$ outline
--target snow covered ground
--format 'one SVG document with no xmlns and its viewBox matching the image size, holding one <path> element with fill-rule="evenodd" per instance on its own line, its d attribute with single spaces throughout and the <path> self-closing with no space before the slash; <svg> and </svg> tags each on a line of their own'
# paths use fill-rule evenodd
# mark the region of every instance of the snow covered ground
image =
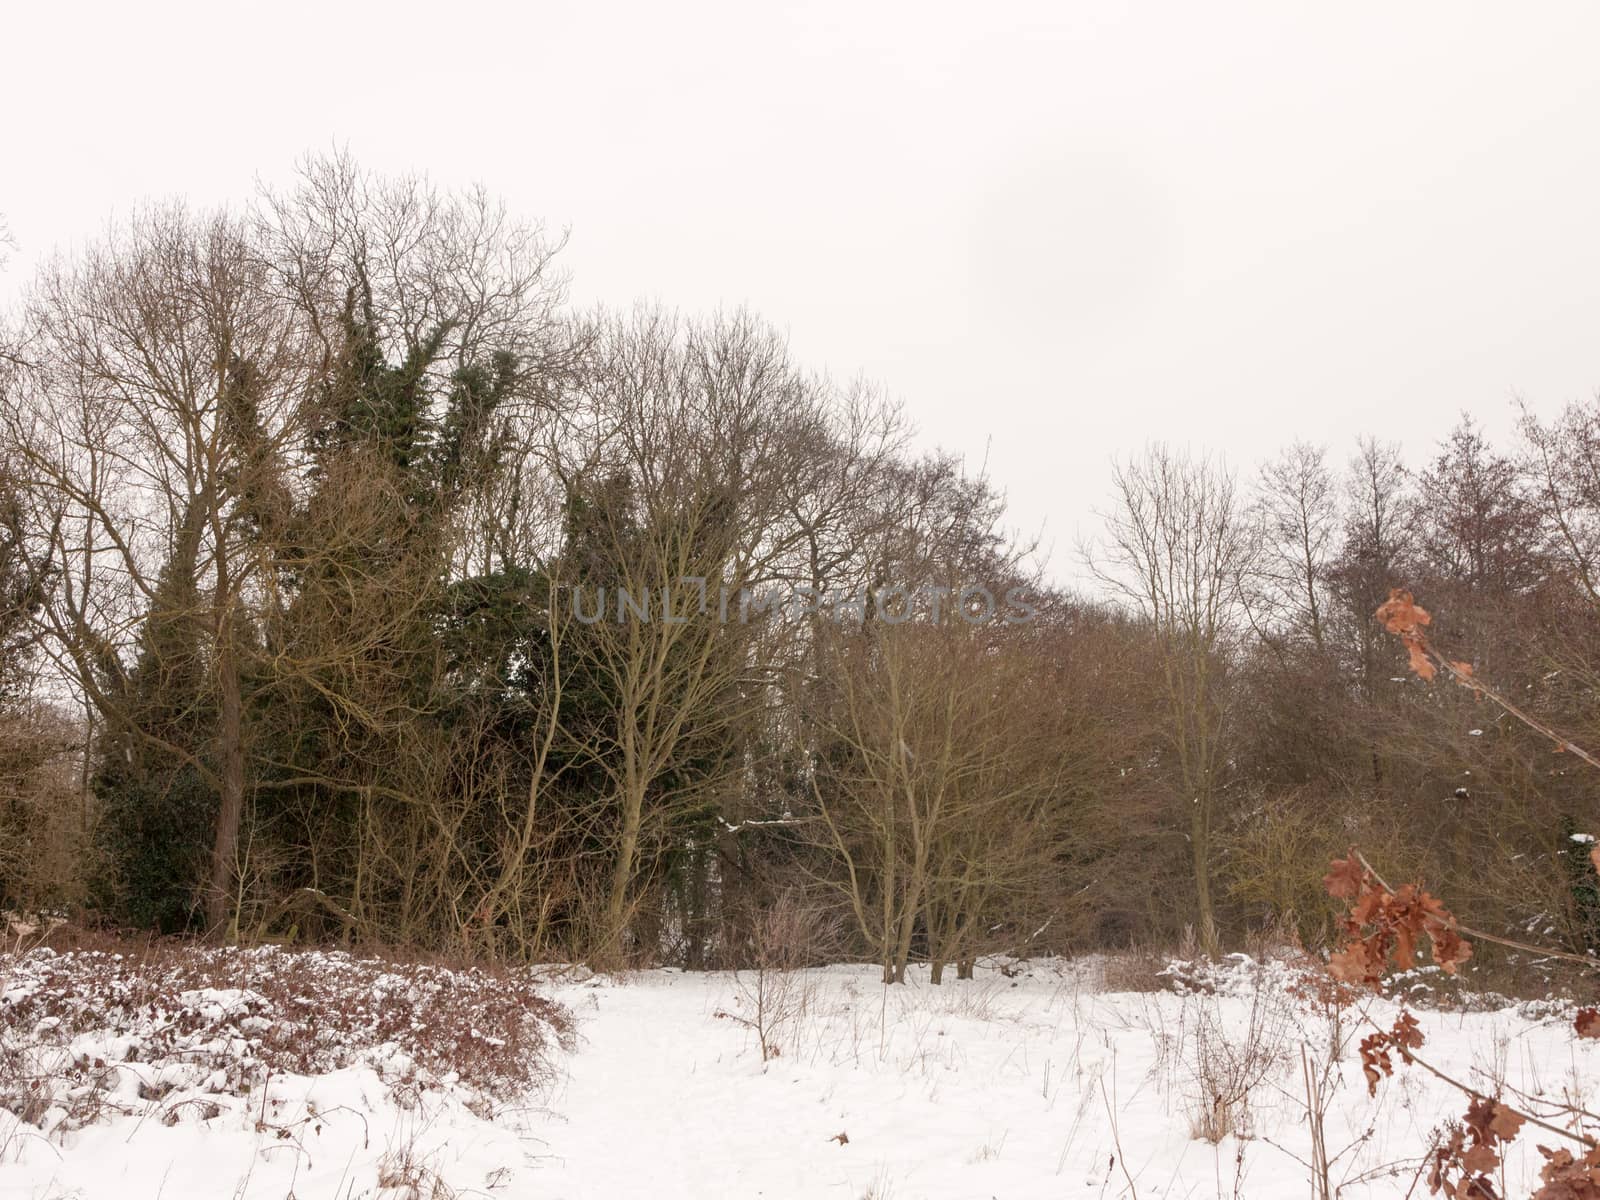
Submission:
<svg viewBox="0 0 1600 1200">
<path fill-rule="evenodd" d="M 333 1200 L 361 1197 L 739 1197 L 938 1198 L 1307 1196 L 1310 1142 L 1301 1047 L 1313 1069 L 1327 1062 L 1331 1038 L 1345 1042 L 1324 1127 L 1333 1180 L 1347 1197 L 1425 1196 L 1416 1171 L 1437 1124 L 1466 1107 L 1459 1095 L 1418 1068 L 1399 1067 L 1369 1100 L 1355 1044 L 1370 1030 L 1360 1012 L 1387 1028 L 1397 1009 L 1386 1001 L 1363 1001 L 1333 1029 L 1328 1013 L 1284 967 L 1243 964 L 1188 976 L 1199 992 L 1104 993 L 1096 963 L 1036 962 L 930 987 L 924 974 L 905 987 L 884 988 L 871 967 L 838 967 L 768 977 L 653 971 L 619 977 L 551 978 L 542 991 L 571 1010 L 578 1037 L 545 1084 L 492 1103 L 459 1081 L 424 1071 L 392 1042 L 318 1075 L 279 1073 L 242 1096 L 206 1092 L 206 1078 L 179 1078 L 166 1090 L 138 1086 L 140 1064 L 125 1063 L 120 1107 L 75 1130 L 0 1116 L 0 1195 L 8 1197 L 262 1197 Z M 1419 1011 L 1430 1062 L 1488 1092 L 1503 1084 L 1551 1099 L 1600 1092 L 1600 1044 L 1575 1043 L 1559 1006 L 1525 1005 L 1478 1013 Z M 1507 1156 L 1507 1194 L 1527 1194 L 1536 1184 L 1541 1138 L 1522 1137 Z M 1242 1081 L 1249 1100 L 1219 1116 L 1236 1130 L 1212 1144 L 1192 1132 L 1219 1117 L 1215 1094 Z"/>
</svg>

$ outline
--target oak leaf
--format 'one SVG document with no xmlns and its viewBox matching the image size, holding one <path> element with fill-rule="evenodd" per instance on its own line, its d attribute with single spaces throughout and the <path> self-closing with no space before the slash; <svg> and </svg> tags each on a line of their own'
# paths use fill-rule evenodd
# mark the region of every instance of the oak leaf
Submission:
<svg viewBox="0 0 1600 1200">
<path fill-rule="evenodd" d="M 1455 974 L 1459 966 L 1467 961 L 1472 955 L 1472 945 L 1452 929 L 1445 929 L 1431 932 L 1434 961 L 1448 974 Z"/>
<path fill-rule="evenodd" d="M 1476 1174 L 1483 1174 L 1493 1171 L 1499 1166 L 1500 1158 L 1490 1146 L 1480 1143 L 1465 1152 L 1460 1159 L 1462 1167 L 1469 1172 Z"/>
<path fill-rule="evenodd" d="M 1522 1114 L 1502 1103 L 1497 1102 L 1494 1107 L 1494 1112 L 1490 1125 L 1491 1131 L 1502 1141 L 1511 1141 L 1517 1136 L 1526 1119 Z"/>
<path fill-rule="evenodd" d="M 1408 651 L 1410 668 L 1421 678 L 1425 680 L 1432 680 L 1436 673 L 1435 667 L 1429 659 L 1420 641 L 1406 637 L 1405 641 Z"/>
<path fill-rule="evenodd" d="M 1588 1007 L 1580 1010 L 1576 1013 L 1574 1021 L 1574 1029 L 1577 1036 L 1583 1039 L 1600 1039 L 1600 1010 L 1593 1007 Z"/>
<path fill-rule="evenodd" d="M 1376 612 L 1376 618 L 1390 633 L 1413 634 L 1418 628 L 1431 623 L 1431 616 L 1428 611 L 1415 604 L 1412 593 L 1400 588 L 1390 590 L 1389 599 Z"/>
<path fill-rule="evenodd" d="M 1420 1048 L 1424 1044 L 1425 1038 L 1415 1017 L 1409 1013 L 1402 1013 L 1393 1026 L 1390 1036 L 1404 1057 L 1410 1058 L 1408 1051 Z"/>
<path fill-rule="evenodd" d="M 1368 983 L 1374 973 L 1371 968 L 1370 957 L 1365 943 L 1357 941 L 1351 943 L 1341 950 L 1330 954 L 1328 964 L 1329 971 L 1335 978 L 1348 983 Z"/>
<path fill-rule="evenodd" d="M 1383 892 L 1371 890 L 1360 895 L 1350 909 L 1350 919 L 1357 927 L 1373 923 L 1382 912 L 1386 905 L 1386 898 Z"/>
<path fill-rule="evenodd" d="M 1330 896 L 1340 899 L 1348 899 L 1356 896 L 1361 892 L 1365 878 L 1365 870 L 1352 850 L 1350 858 L 1332 861 L 1330 872 L 1324 877 L 1323 883 Z"/>
<path fill-rule="evenodd" d="M 1401 924 L 1396 927 L 1394 957 L 1396 966 L 1403 971 L 1412 969 L 1416 965 L 1415 952 L 1415 931 L 1409 925 Z"/>
</svg>

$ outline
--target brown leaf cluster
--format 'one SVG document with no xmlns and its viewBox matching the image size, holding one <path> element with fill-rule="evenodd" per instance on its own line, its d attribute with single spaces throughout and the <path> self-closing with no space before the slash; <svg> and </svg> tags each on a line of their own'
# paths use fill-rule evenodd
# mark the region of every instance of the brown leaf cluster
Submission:
<svg viewBox="0 0 1600 1200">
<path fill-rule="evenodd" d="M 1577 1037 L 1584 1039 L 1600 1039 L 1600 1009 L 1593 1007 L 1585 1007 L 1576 1013 L 1574 1021 L 1574 1029 Z"/>
<path fill-rule="evenodd" d="M 1390 592 L 1389 599 L 1376 610 L 1375 617 L 1386 630 L 1397 635 L 1407 648 L 1410 668 L 1423 680 L 1432 680 L 1436 674 L 1436 669 L 1430 656 L 1431 650 L 1423 630 L 1431 621 L 1431 614 L 1415 602 L 1411 592 L 1395 587 Z M 1475 671 L 1469 662 L 1452 660 L 1448 664 L 1458 681 L 1477 690 L 1477 685 L 1469 682 Z"/>
<path fill-rule="evenodd" d="M 1543 1186 L 1533 1195 L 1532 1200 L 1600 1200 L 1600 1147 L 1591 1148 L 1581 1157 L 1576 1157 L 1569 1149 L 1553 1150 L 1541 1145 L 1537 1147 L 1546 1160 L 1540 1175 Z"/>
<path fill-rule="evenodd" d="M 1389 599 L 1376 610 L 1376 618 L 1388 632 L 1404 636 L 1416 634 L 1424 627 L 1431 623 L 1431 615 L 1427 610 L 1416 604 L 1412 593 L 1403 589 L 1395 588 L 1390 590 Z"/>
<path fill-rule="evenodd" d="M 1427 653 L 1427 643 L 1422 629 L 1432 621 L 1428 611 L 1415 603 L 1412 593 L 1403 589 L 1391 589 L 1388 600 L 1376 610 L 1376 618 L 1386 630 L 1399 636 L 1408 651 L 1410 668 L 1423 679 L 1431 680 L 1436 673 Z"/>
<path fill-rule="evenodd" d="M 1525 1122 L 1522 1115 L 1502 1102 L 1475 1095 L 1462 1122 L 1452 1125 L 1448 1140 L 1435 1150 L 1428 1180 L 1431 1193 L 1444 1195 L 1452 1200 L 1499 1200 L 1491 1175 L 1500 1167 L 1502 1156 L 1501 1147 L 1515 1138 Z"/>
<path fill-rule="evenodd" d="M 1433 961 L 1452 975 L 1471 955 L 1471 945 L 1457 931 L 1455 918 L 1435 896 L 1410 883 L 1392 891 L 1383 886 L 1363 865 L 1353 849 L 1349 858 L 1334 861 L 1323 883 L 1331 895 L 1350 903 L 1344 923 L 1345 944 L 1329 956 L 1329 969 L 1336 978 L 1377 989 L 1392 960 L 1397 969 L 1406 970 L 1415 965 L 1417 944 L 1424 935 L 1429 939 Z"/>
<path fill-rule="evenodd" d="M 1363 1071 L 1367 1081 L 1369 1096 L 1375 1096 L 1380 1079 L 1393 1073 L 1391 1051 L 1399 1054 L 1403 1062 L 1412 1062 L 1412 1051 L 1422 1046 L 1424 1039 L 1416 1019 L 1408 1013 L 1402 1013 L 1389 1031 L 1380 1031 L 1363 1039 L 1359 1048 Z"/>
</svg>

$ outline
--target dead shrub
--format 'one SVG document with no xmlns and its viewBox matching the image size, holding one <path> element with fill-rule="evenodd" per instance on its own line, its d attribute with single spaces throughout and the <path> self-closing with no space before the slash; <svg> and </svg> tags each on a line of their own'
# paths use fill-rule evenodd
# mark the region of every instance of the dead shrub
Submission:
<svg viewBox="0 0 1600 1200">
<path fill-rule="evenodd" d="M 1215 1144 L 1229 1135 L 1250 1136 L 1252 1093 L 1284 1064 L 1288 1016 L 1284 1006 L 1269 990 L 1259 989 L 1250 997 L 1247 1017 L 1242 1028 L 1226 1015 L 1215 997 L 1195 997 L 1192 1037 L 1187 1060 L 1194 1091 L 1190 1113 L 1191 1135 Z"/>
<path fill-rule="evenodd" d="M 816 960 L 819 946 L 831 943 L 838 935 L 837 924 L 791 891 L 783 894 L 772 907 L 756 915 L 748 927 L 748 952 L 754 964 L 751 969 L 734 971 L 737 1011 L 719 1011 L 716 1016 L 739 1024 L 756 1033 L 763 1063 L 781 1055 L 785 1043 L 793 1045 L 815 1003 L 815 984 L 803 971 Z"/>
<path fill-rule="evenodd" d="M 1191 1136 L 1216 1144 L 1228 1136 L 1251 1137 L 1253 1095 L 1287 1064 L 1295 1000 L 1264 978 L 1244 994 L 1207 990 L 1185 991 L 1177 1008 L 1175 1026 L 1169 1019 L 1170 1004 L 1153 1001 L 1146 1006 L 1146 1021 L 1157 1049 L 1154 1072 L 1165 1077 L 1167 1086 L 1178 1095 L 1188 1114 Z"/>
<path fill-rule="evenodd" d="M 95 1119 L 104 1093 L 115 1092 L 120 1064 L 138 1062 L 140 1075 L 236 1096 L 250 1091 L 264 1071 L 316 1075 L 363 1062 L 381 1070 L 395 1087 L 454 1085 L 479 1098 L 518 1096 L 546 1080 L 553 1052 L 571 1046 L 571 1021 L 564 1009 L 541 996 L 528 972 L 443 967 L 330 952 L 206 947 L 176 942 L 154 942 L 120 951 L 39 949 L 0 957 L 0 1103 L 24 1117 L 60 1106 L 73 1127 Z M 104 1049 L 85 1051 L 82 1034 Z"/>
<path fill-rule="evenodd" d="M 1103 957 L 1101 967 L 1102 990 L 1112 993 L 1149 993 L 1170 990 L 1170 984 L 1164 975 L 1171 956 L 1160 954 L 1146 946 L 1135 945 L 1121 951 L 1111 952 Z"/>
<path fill-rule="evenodd" d="M 398 1200 L 456 1200 L 458 1193 L 448 1185 L 435 1168 L 410 1147 L 389 1149 L 379 1161 L 377 1182 L 380 1193 Z"/>
</svg>

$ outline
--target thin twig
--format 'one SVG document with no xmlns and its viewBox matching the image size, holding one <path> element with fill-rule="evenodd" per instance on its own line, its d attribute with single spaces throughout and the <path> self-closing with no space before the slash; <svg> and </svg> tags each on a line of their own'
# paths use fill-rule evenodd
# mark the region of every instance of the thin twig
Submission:
<svg viewBox="0 0 1600 1200">
<path fill-rule="evenodd" d="M 1562 735 L 1546 724 L 1523 710 L 1491 686 L 1477 679 L 1468 667 L 1447 658 L 1435 649 L 1419 629 L 1414 635 L 1421 649 L 1447 672 L 1454 681 L 1488 698 L 1516 719 L 1555 743 L 1558 751 L 1571 754 L 1599 770 L 1600 758 Z"/>
<path fill-rule="evenodd" d="M 1120 1140 L 1120 1134 L 1116 1117 L 1106 1092 L 1103 1074 L 1099 1081 L 1103 1101 L 1107 1111 L 1116 1153 L 1116 1159 L 1128 1184 L 1129 1193 L 1133 1200 L 1137 1200 L 1137 1193 L 1133 1178 L 1129 1170 Z M 1115 1069 L 1113 1065 L 1113 1082 Z"/>
<path fill-rule="evenodd" d="M 1464 1094 L 1489 1103 L 1504 1104 L 1502 1101 L 1452 1077 L 1412 1051 L 1401 1048 L 1400 1052 L 1403 1060 L 1409 1064 L 1414 1063 Z M 1529 1124 L 1561 1137 L 1571 1139 L 1591 1148 L 1600 1145 L 1593 1137 L 1554 1125 L 1522 1109 L 1511 1109 Z M 1370 1015 L 1364 1014 L 1364 1019 L 1372 1028 L 1380 1033 L 1388 1033 Z"/>
<path fill-rule="evenodd" d="M 1523 942 L 1471 927 L 1461 923 L 1451 916 L 1451 926 L 1460 932 L 1480 940 L 1545 957 L 1555 958 L 1580 964 L 1591 970 L 1600 967 L 1600 961 L 1588 956 Z M 1380 887 L 1391 896 L 1396 892 L 1373 867 L 1358 848 L 1355 853 L 1357 859 Z"/>
</svg>

